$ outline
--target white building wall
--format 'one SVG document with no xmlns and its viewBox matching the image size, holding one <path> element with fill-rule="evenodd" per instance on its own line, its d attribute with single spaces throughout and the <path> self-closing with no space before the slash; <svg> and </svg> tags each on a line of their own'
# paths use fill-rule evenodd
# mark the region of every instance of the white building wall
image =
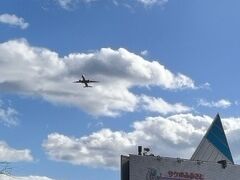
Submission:
<svg viewBox="0 0 240 180">
<path fill-rule="evenodd" d="M 129 160 L 129 180 L 198 180 L 196 179 L 203 180 L 240 180 L 240 165 L 227 164 L 227 168 L 223 168 L 221 164 L 213 162 L 205 162 L 186 160 L 175 158 L 171 158 L 152 156 L 146 156 L 130 155 Z"/>
</svg>

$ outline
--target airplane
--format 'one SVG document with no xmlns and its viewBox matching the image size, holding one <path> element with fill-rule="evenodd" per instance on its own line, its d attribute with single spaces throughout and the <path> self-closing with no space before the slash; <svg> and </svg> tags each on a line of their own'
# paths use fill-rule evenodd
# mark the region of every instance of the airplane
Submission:
<svg viewBox="0 0 240 180">
<path fill-rule="evenodd" d="M 90 80 L 86 79 L 84 75 L 82 75 L 82 79 L 81 79 L 77 81 L 72 82 L 75 83 L 82 83 L 86 86 L 83 87 L 93 87 L 87 84 L 89 83 L 96 83 L 100 81 L 98 81 Z"/>
</svg>

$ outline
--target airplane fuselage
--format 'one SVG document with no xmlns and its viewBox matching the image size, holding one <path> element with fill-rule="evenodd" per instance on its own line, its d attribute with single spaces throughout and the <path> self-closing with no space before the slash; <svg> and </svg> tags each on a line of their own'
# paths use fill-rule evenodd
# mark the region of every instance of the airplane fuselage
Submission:
<svg viewBox="0 0 240 180">
<path fill-rule="evenodd" d="M 97 81 L 85 79 L 84 75 L 82 75 L 82 80 L 75 81 L 74 83 L 82 83 L 86 86 L 83 87 L 93 87 L 87 84 L 89 83 L 96 83 L 100 81 Z"/>
</svg>

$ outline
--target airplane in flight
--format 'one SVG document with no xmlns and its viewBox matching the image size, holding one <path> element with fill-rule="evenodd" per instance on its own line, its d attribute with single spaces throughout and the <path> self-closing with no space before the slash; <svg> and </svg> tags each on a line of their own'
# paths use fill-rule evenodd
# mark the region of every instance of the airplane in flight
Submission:
<svg viewBox="0 0 240 180">
<path fill-rule="evenodd" d="M 93 87 L 87 84 L 89 83 L 96 83 L 100 81 L 90 80 L 86 79 L 84 75 L 82 75 L 82 79 L 81 79 L 77 81 L 72 82 L 75 83 L 82 83 L 86 86 L 83 87 Z"/>
</svg>

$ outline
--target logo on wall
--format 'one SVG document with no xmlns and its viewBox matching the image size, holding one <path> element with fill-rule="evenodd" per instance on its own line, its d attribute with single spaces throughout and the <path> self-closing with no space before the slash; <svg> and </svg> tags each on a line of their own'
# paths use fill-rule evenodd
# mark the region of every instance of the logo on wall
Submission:
<svg viewBox="0 0 240 180">
<path fill-rule="evenodd" d="M 146 176 L 146 180 L 204 180 L 204 176 L 203 175 L 199 173 L 187 172 L 168 171 L 167 174 L 168 175 L 163 176 L 160 172 L 153 168 L 148 168 L 148 170 Z"/>
</svg>

